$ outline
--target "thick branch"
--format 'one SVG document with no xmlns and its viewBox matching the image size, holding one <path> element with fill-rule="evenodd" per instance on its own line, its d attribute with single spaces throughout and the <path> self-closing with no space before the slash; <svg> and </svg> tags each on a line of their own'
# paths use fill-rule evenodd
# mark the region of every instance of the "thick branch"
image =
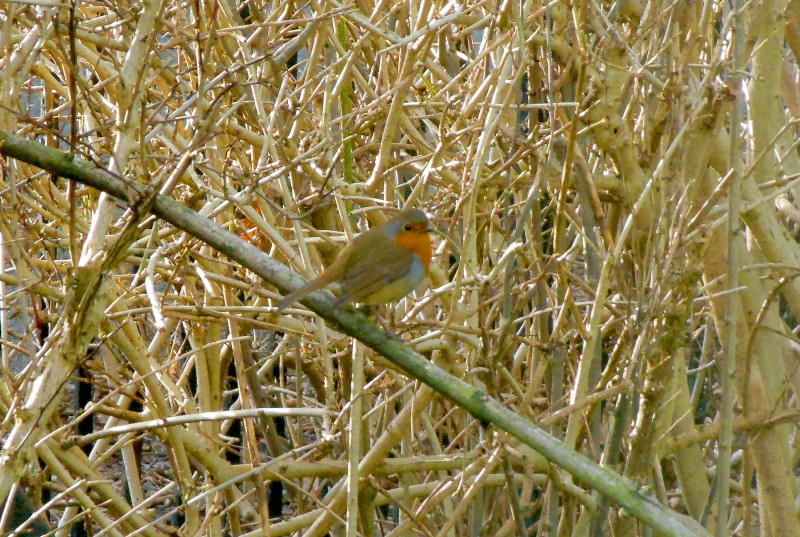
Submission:
<svg viewBox="0 0 800 537">
<path fill-rule="evenodd" d="M 359 340 L 398 366 L 411 376 L 427 384 L 483 422 L 490 423 L 507 432 L 580 480 L 595 488 L 610 500 L 624 507 L 628 513 L 667 536 L 692 536 L 709 535 L 699 529 L 685 526 L 676 514 L 654 500 L 639 493 L 636 484 L 568 448 L 564 443 L 531 424 L 496 400 L 426 360 L 401 341 L 389 336 L 380 328 L 352 308 L 334 307 L 334 299 L 329 293 L 315 292 L 301 302 L 342 332 Z M 282 292 L 287 292 L 303 283 L 300 277 L 252 245 L 169 197 L 158 195 L 151 207 L 155 215 L 204 242 L 255 273 Z M 8 134 L 0 134 L 0 153 L 39 167 L 47 171 L 101 190 L 130 205 L 144 193 L 145 186 L 122 180 L 106 171 L 67 153 Z"/>
</svg>

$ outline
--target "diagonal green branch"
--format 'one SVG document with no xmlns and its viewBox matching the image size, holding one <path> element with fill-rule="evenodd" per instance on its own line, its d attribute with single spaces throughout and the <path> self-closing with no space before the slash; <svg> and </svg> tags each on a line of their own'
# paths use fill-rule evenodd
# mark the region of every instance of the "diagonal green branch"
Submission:
<svg viewBox="0 0 800 537">
<path fill-rule="evenodd" d="M 564 443 L 528 422 L 496 400 L 426 360 L 401 341 L 388 336 L 382 329 L 351 308 L 334 307 L 334 299 L 329 293 L 315 292 L 301 302 L 340 331 L 357 339 L 383 356 L 413 377 L 427 384 L 483 422 L 491 424 L 507 432 L 580 480 L 594 488 L 613 502 L 625 508 L 626 512 L 665 535 L 673 537 L 709 537 L 701 528 L 684 524 L 681 516 L 639 492 L 636 484 L 607 468 L 568 448 Z M 169 197 L 160 195 L 153 202 L 152 213 L 209 245 L 250 270 L 285 293 L 305 283 L 300 277 L 252 245 Z M 0 154 L 17 159 L 58 175 L 101 190 L 129 204 L 141 196 L 146 186 L 125 181 L 90 163 L 81 160 L 70 154 L 8 134 L 0 134 Z"/>
</svg>

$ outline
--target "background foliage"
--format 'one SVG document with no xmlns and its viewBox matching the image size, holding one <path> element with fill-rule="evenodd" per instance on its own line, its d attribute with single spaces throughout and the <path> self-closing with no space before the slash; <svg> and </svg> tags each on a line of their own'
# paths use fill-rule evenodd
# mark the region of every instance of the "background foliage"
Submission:
<svg viewBox="0 0 800 537">
<path fill-rule="evenodd" d="M 798 535 L 796 319 L 800 313 L 800 251 L 796 242 L 798 158 L 800 1 L 751 1 L 739 15 L 728 2 L 413 1 L 151 2 L 6 3 L 0 6 L 0 118 L 3 130 L 69 150 L 126 178 L 170 195 L 310 278 L 329 262 L 348 237 L 386 218 L 378 209 L 412 205 L 427 209 L 440 232 L 428 287 L 380 315 L 417 352 L 485 391 L 577 450 L 628 477 L 697 527 L 740 535 Z M 52 492 L 50 519 L 64 536 L 77 519 L 113 535 L 213 534 L 396 535 L 644 535 L 644 528 L 557 467 L 408 378 L 299 307 L 279 316 L 271 306 L 280 295 L 247 270 L 162 221 L 128 211 L 108 196 L 8 158 L 0 187 L 0 313 L 2 324 L 0 498 L 16 483 Z M 94 386 L 93 403 L 69 412 L 66 382 L 77 371 Z M 169 427 L 146 421 L 175 416 L 198 420 Z M 96 434 L 74 427 L 92 417 Z"/>
</svg>

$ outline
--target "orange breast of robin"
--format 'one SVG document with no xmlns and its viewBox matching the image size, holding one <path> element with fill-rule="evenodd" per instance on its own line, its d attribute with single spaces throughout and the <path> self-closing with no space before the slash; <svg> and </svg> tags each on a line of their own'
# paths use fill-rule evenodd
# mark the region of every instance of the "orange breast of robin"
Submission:
<svg viewBox="0 0 800 537">
<path fill-rule="evenodd" d="M 429 270 L 430 263 L 432 255 L 432 247 L 428 231 L 424 231 L 427 227 L 427 223 L 421 222 L 411 224 L 412 228 L 411 230 L 402 229 L 395 239 L 396 244 L 416 254 L 422 262 L 426 272 Z"/>
</svg>

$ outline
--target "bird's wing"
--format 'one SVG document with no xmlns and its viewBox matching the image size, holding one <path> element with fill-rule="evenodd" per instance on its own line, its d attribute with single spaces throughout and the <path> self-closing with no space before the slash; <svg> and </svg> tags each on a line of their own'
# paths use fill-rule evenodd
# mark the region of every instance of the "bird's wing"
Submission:
<svg viewBox="0 0 800 537">
<path fill-rule="evenodd" d="M 297 301 L 301 300 L 311 293 L 341 279 L 341 275 L 346 274 L 350 271 L 354 263 L 358 266 L 358 261 L 352 253 L 353 250 L 358 248 L 360 243 L 372 241 L 370 236 L 378 232 L 378 229 L 374 228 L 373 229 L 359 235 L 352 240 L 341 250 L 332 264 L 315 279 L 292 292 L 277 303 L 278 310 L 280 311 Z"/>
<path fill-rule="evenodd" d="M 381 255 L 382 251 L 368 263 L 358 263 L 349 268 L 345 277 L 340 281 L 341 291 L 337 303 L 358 302 L 391 283 L 398 278 L 407 274 L 414 260 L 414 256 L 408 255 L 399 258 Z"/>
</svg>

